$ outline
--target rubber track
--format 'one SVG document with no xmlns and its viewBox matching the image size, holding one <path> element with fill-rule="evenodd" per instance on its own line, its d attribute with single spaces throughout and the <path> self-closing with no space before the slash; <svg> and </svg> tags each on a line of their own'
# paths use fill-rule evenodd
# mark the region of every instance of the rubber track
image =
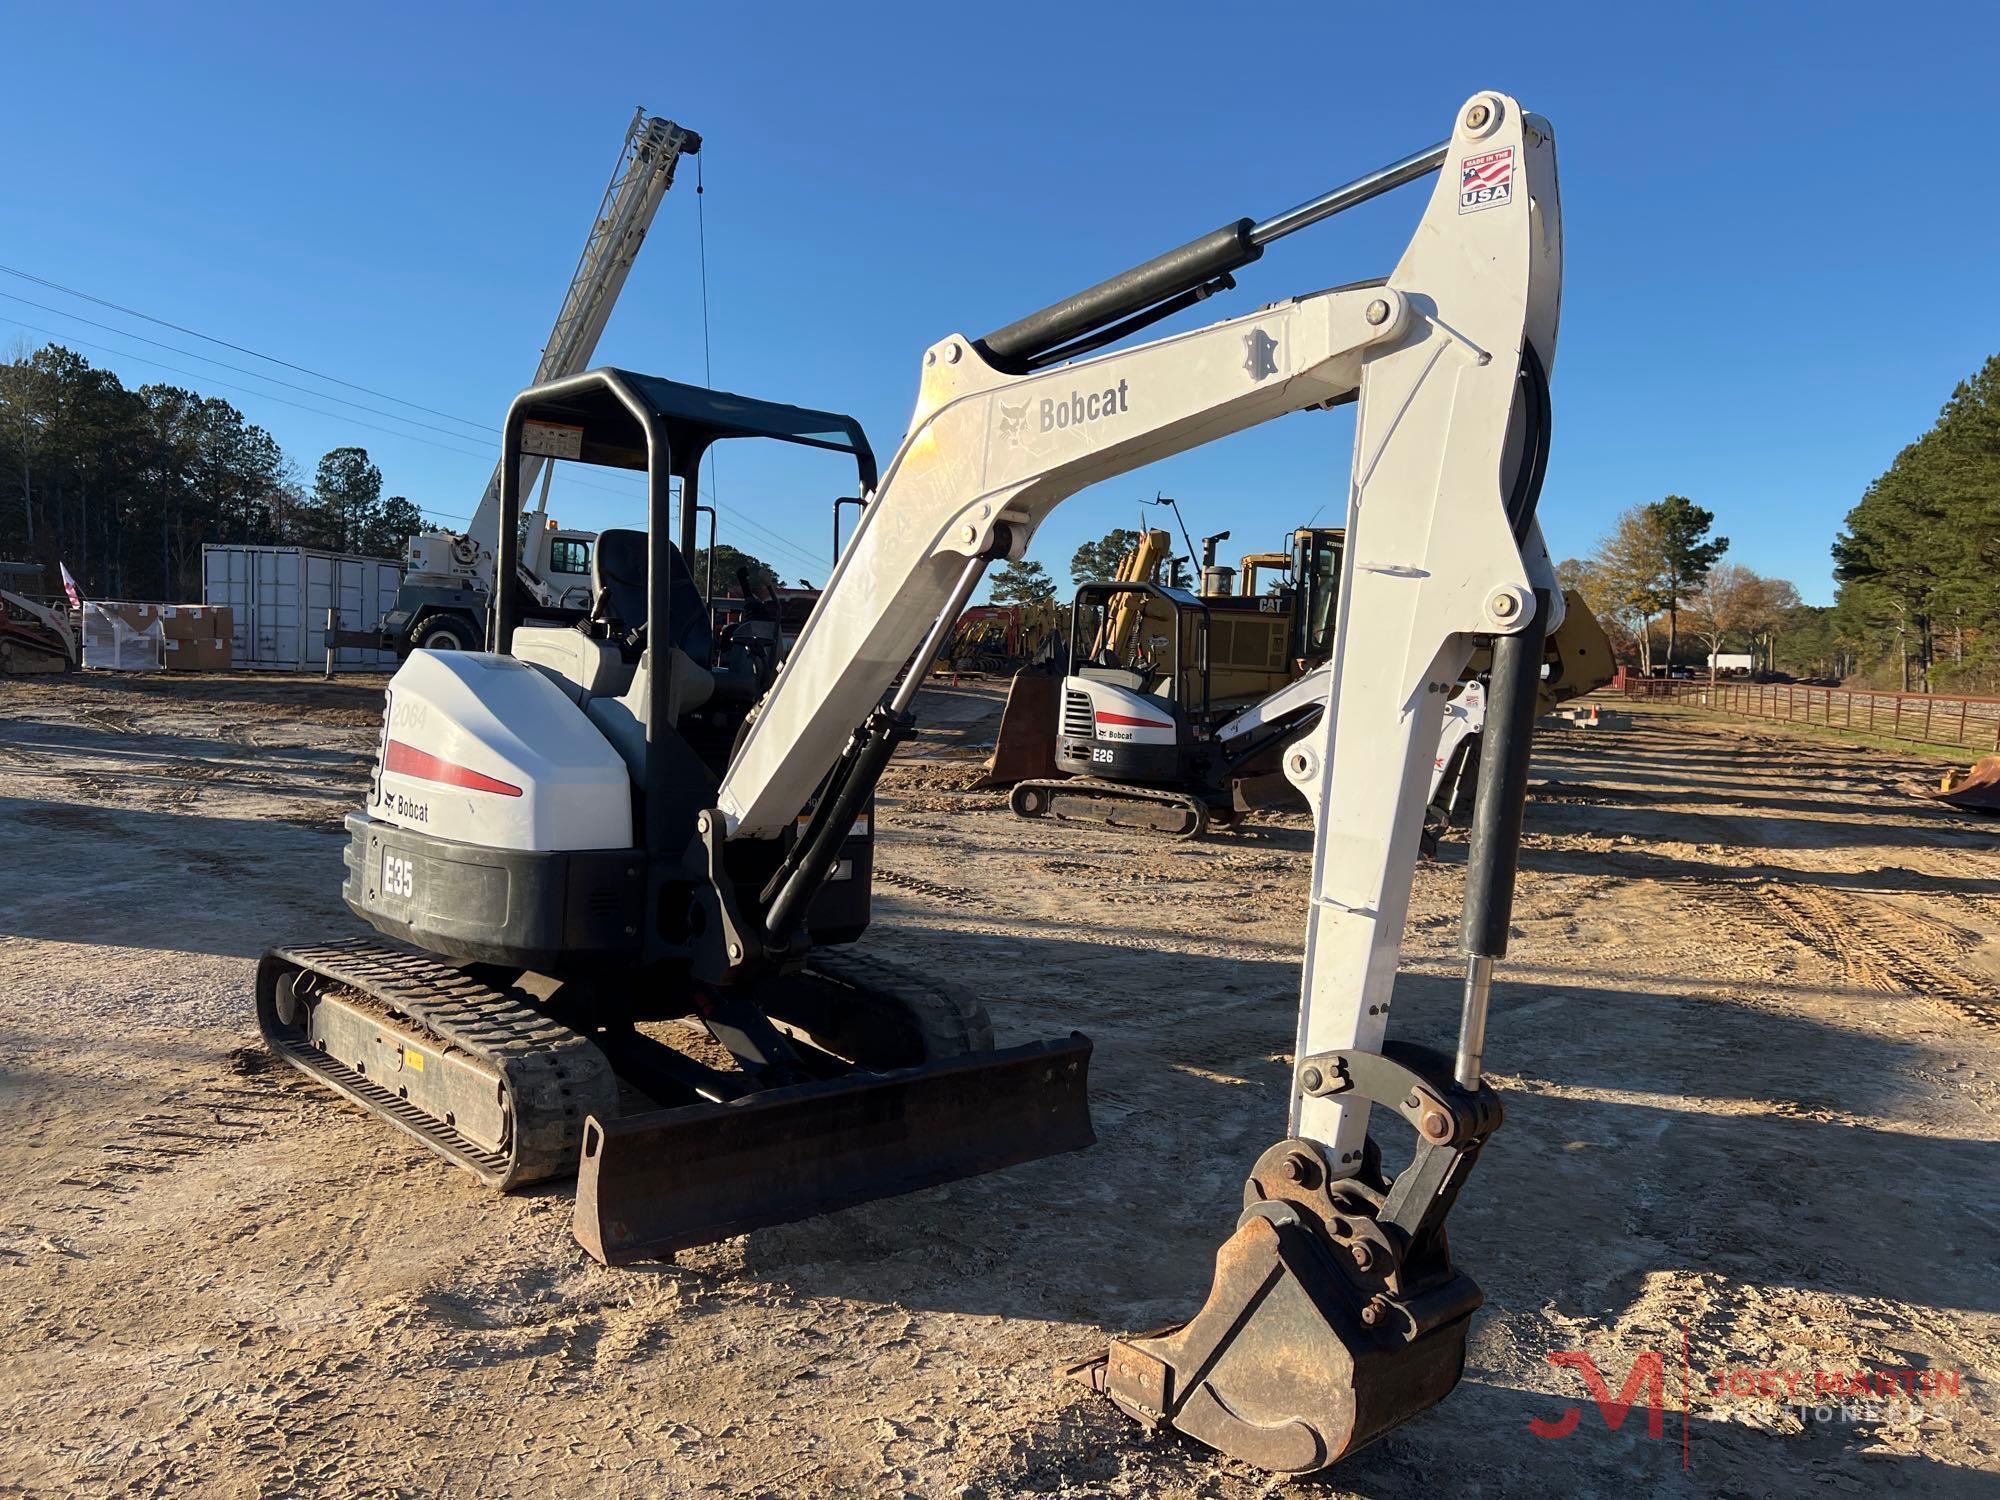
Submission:
<svg viewBox="0 0 2000 1500">
<path fill-rule="evenodd" d="M 855 990 L 888 996 L 916 1019 L 935 1058 L 993 1049 L 995 1042 L 992 1020 L 985 1006 L 969 988 L 930 977 L 911 968 L 844 949 L 822 948 L 813 953 L 809 968 L 835 982 Z"/>
<path fill-rule="evenodd" d="M 877 868 L 873 874 L 874 881 L 916 894 L 928 896 L 952 905 L 973 906 L 981 904 L 975 894 L 964 888 L 937 882 L 896 871 Z"/>
<path fill-rule="evenodd" d="M 1010 795 L 1010 806 L 1016 816 L 1032 820 L 1046 818 L 1062 821 L 1085 821 L 1129 830 L 1164 833 L 1177 838 L 1194 838 L 1206 830 L 1210 814 L 1205 804 L 1195 797 L 1167 790 L 1079 777 L 1065 780 L 1033 780 L 1018 782 Z M 1109 810 L 1121 802 L 1149 805 L 1156 811 L 1180 812 L 1183 821 L 1179 829 L 1118 820 Z M 1024 811 L 1022 791 L 1042 792 L 1048 800 L 1048 809 L 1040 814 Z M 1064 813 L 1059 806 L 1065 797 L 1096 805 L 1090 812 Z"/>
<path fill-rule="evenodd" d="M 355 1103 L 395 1125 L 490 1186 L 503 1190 L 576 1173 L 586 1117 L 616 1113 L 617 1083 L 604 1054 L 584 1036 L 556 1022 L 530 1004 L 439 961 L 365 939 L 267 950 L 259 973 L 259 1023 L 273 1051 Z M 505 1155 L 485 1151 L 451 1128 L 314 1048 L 278 1035 L 272 995 L 279 966 L 306 971 L 365 997 L 442 1042 L 494 1067 L 505 1083 L 511 1120 L 511 1148 Z"/>
</svg>

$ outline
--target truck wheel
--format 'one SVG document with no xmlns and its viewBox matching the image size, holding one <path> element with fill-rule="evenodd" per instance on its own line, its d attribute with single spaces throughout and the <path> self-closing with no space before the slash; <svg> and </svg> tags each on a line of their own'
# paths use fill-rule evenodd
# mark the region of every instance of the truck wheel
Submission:
<svg viewBox="0 0 2000 1500">
<path fill-rule="evenodd" d="M 421 623 L 413 637 L 416 648 L 434 651 L 465 650 L 477 649 L 479 643 L 474 639 L 472 628 L 464 621 L 451 615 L 434 615 Z"/>
</svg>

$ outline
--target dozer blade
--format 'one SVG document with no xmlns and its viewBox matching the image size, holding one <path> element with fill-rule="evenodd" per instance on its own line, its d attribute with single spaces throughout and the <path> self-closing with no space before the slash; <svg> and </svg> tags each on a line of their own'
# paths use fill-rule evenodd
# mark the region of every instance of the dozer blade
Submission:
<svg viewBox="0 0 2000 1500">
<path fill-rule="evenodd" d="M 1462 1374 L 1470 1315 L 1481 1299 L 1476 1286 L 1460 1275 L 1425 1298 L 1417 1316 L 1361 1292 L 1335 1263 L 1333 1249 L 1283 1205 L 1265 1203 L 1246 1212 L 1217 1255 L 1214 1280 L 1207 1302 L 1191 1322 L 1153 1334 L 1112 1341 L 1108 1356 L 1069 1370 L 1152 1431 L 1169 1426 L 1219 1451 L 1276 1473 L 1309 1474 L 1326 1467 L 1445 1398 Z"/>
<path fill-rule="evenodd" d="M 1062 677 L 1046 666 L 1031 666 L 1014 674 L 992 754 L 986 766 L 985 786 L 1006 786 L 1025 779 L 1058 777 L 1061 773 L 1054 760 Z"/>
<path fill-rule="evenodd" d="M 587 1123 L 576 1203 L 575 1234 L 591 1256 L 608 1265 L 668 1256 L 680 1249 L 1092 1145 L 1086 1085 L 1091 1042 L 1077 1033 L 1068 1038 L 961 1056 L 920 1067 L 777 1089 L 725 1104 L 704 1104 Z"/>
<path fill-rule="evenodd" d="M 1949 805 L 1972 810 L 1991 812 L 2000 811 L 2000 754 L 1980 757 L 1967 771 L 1952 770 L 1946 773 L 1939 790 L 1930 796 Z"/>
</svg>

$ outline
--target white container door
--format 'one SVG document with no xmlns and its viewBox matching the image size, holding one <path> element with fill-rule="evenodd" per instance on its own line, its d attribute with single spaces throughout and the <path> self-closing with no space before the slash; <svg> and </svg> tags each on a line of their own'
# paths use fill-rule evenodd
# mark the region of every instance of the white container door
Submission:
<svg viewBox="0 0 2000 1500">
<path fill-rule="evenodd" d="M 323 668 L 325 663 L 327 610 L 339 604 L 339 575 L 342 560 L 338 556 L 307 552 L 301 556 L 303 586 L 302 591 L 301 650 L 298 669 Z"/>
<path fill-rule="evenodd" d="M 379 559 L 368 562 L 369 596 L 368 612 L 362 624 L 363 628 L 374 629 L 393 608 L 404 576 L 401 564 Z M 398 663 L 394 651 L 374 651 L 365 653 L 371 665 L 382 670 L 394 670 Z"/>
<path fill-rule="evenodd" d="M 253 600 L 252 665 L 268 670 L 298 670 L 301 659 L 302 556 L 294 550 L 272 550 L 253 553 Z"/>
<path fill-rule="evenodd" d="M 250 549 L 234 546 L 207 546 L 203 555 L 203 594 L 205 604 L 230 608 L 232 623 L 232 662 L 238 666 L 252 665 L 252 634 L 253 603 L 250 582 L 254 554 Z"/>
<path fill-rule="evenodd" d="M 340 629 L 357 630 L 373 626 L 376 617 L 369 613 L 370 591 L 366 585 L 373 566 L 370 560 L 348 556 L 330 559 L 331 587 Z M 357 647 L 342 647 L 336 651 L 335 662 L 338 669 L 355 670 L 372 665 L 373 653 Z"/>
</svg>

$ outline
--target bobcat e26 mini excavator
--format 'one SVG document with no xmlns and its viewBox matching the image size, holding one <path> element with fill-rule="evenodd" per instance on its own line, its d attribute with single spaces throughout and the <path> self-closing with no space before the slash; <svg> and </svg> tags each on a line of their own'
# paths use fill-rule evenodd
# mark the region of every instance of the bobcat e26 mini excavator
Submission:
<svg viewBox="0 0 2000 1500">
<path fill-rule="evenodd" d="M 1321 716 L 1284 758 L 1316 821 L 1288 1123 L 1253 1165 L 1205 1306 L 1182 1327 L 1118 1340 L 1079 1373 L 1148 1429 L 1169 1427 L 1276 1472 L 1320 1469 L 1445 1397 L 1459 1378 L 1478 1288 L 1450 1259 L 1443 1222 L 1502 1112 L 1481 1068 L 1493 964 L 1505 951 L 1542 642 L 1562 607 L 1534 514 L 1548 450 L 1562 243 L 1552 131 L 1504 94 L 1467 100 L 1447 140 L 1271 219 L 1243 219 L 979 339 L 950 334 L 926 351 L 911 424 L 789 655 L 733 730 L 737 672 L 685 622 L 686 510 L 677 551 L 658 524 L 628 568 L 606 547 L 592 629 L 507 636 L 518 481 L 503 511 L 493 653 L 414 656 L 393 681 L 376 791 L 352 826 L 348 902 L 372 924 L 455 962 L 335 945 L 272 952 L 259 975 L 266 1029 L 291 1058 L 501 1183 L 549 1170 L 580 1134 L 579 1234 L 596 1253 L 618 1259 L 1086 1143 L 1081 1039 L 980 1054 L 974 1022 L 933 1046 L 943 1008 L 867 977 L 825 946 L 856 935 L 865 910 L 841 891 L 865 871 L 864 820 L 878 774 L 910 729 L 915 688 L 991 561 L 1019 558 L 1054 506 L 1087 485 L 1288 413 L 1358 400 L 1338 615 Z M 1399 948 L 1445 705 L 1476 645 L 1491 650 L 1490 695 L 1466 874 L 1464 1008 L 1455 1058 L 1386 1040 Z M 846 448 L 875 480 L 857 432 L 839 419 L 600 372 L 524 392 L 509 412 L 506 476 L 530 421 L 573 427 L 582 458 L 647 470 L 658 514 L 670 474 L 692 489 L 704 434 L 759 434 Z M 1107 347 L 1210 295 L 1278 238 L 1441 169 L 1419 228 L 1387 278 L 1297 296 L 1219 323 L 1120 348 Z M 739 1076 L 644 1055 L 631 1072 L 690 1082 L 701 1103 L 619 1118 L 608 1083 L 635 1015 L 691 1010 L 740 1063 Z M 1370 1110 L 1415 1135 L 1414 1156 L 1391 1178 L 1369 1134 Z"/>
<path fill-rule="evenodd" d="M 1020 818 L 1070 818 L 1191 838 L 1253 806 L 1294 804 L 1297 792 L 1277 770 L 1291 741 L 1305 734 L 1325 708 L 1329 668 L 1318 665 L 1254 703 L 1217 713 L 1209 688 L 1211 600 L 1149 583 L 1084 584 L 1073 611 L 1071 671 L 1061 682 L 1061 716 L 1054 729 L 1054 764 L 1066 777 L 1018 780 L 1010 790 L 1010 807 Z M 1579 592 L 1565 591 L 1561 627 L 1547 638 L 1538 689 L 1538 716 L 1612 679 L 1610 642 Z M 1441 829 L 1468 806 L 1485 710 L 1478 676 L 1488 667 L 1477 657 L 1466 668 L 1470 675 L 1450 702 L 1432 784 L 1432 828 Z M 1114 596 L 1145 595 L 1148 624 L 1164 613 L 1167 629 L 1134 651 L 1089 653 L 1086 609 Z M 1294 663 L 1306 664 L 1330 654 L 1330 640 L 1311 634 L 1315 618 L 1331 619 L 1331 599 L 1308 583 L 1293 601 Z M 1300 533 L 1300 556 L 1327 549 L 1323 533 Z"/>
</svg>

